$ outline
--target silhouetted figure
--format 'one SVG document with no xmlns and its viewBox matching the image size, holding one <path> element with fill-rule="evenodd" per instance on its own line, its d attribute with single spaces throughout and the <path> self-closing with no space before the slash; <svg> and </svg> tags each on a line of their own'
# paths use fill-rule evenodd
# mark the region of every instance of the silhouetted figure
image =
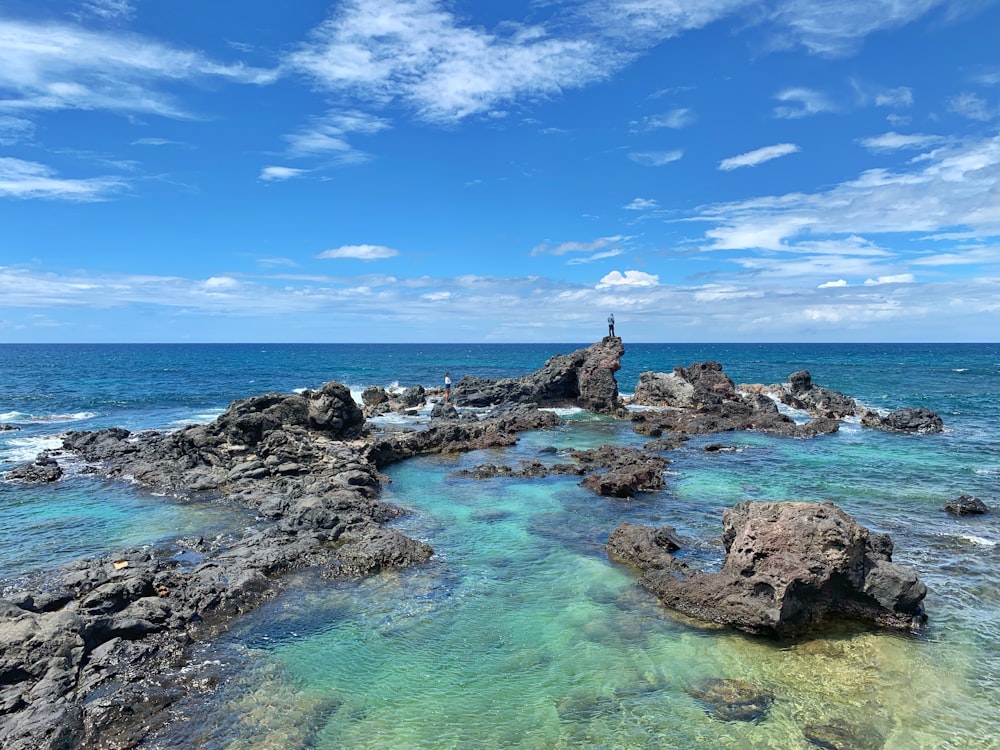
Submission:
<svg viewBox="0 0 1000 750">
<path fill-rule="evenodd" d="M 615 321 L 613 313 L 609 314 L 608 318 L 609 336 L 614 337 L 615 333 L 614 327 L 615 325 Z"/>
</svg>

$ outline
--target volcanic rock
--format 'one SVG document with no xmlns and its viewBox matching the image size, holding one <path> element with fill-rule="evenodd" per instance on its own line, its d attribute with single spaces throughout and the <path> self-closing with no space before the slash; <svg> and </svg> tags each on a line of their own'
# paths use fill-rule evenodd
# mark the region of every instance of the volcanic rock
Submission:
<svg viewBox="0 0 1000 750">
<path fill-rule="evenodd" d="M 944 510 L 952 514 L 961 516 L 968 515 L 975 515 L 988 513 L 989 509 L 985 502 L 974 496 L 967 494 L 963 494 L 958 497 L 950 500 L 944 505 Z"/>
<path fill-rule="evenodd" d="M 703 573 L 657 551 L 638 550 L 624 560 L 642 568 L 647 555 L 655 553 L 658 564 L 645 570 L 640 583 L 658 596 L 665 605 L 697 619 L 724 624 L 750 633 L 779 637 L 797 636 L 827 621 L 844 618 L 870 622 L 887 628 L 908 630 L 926 620 L 921 603 L 927 591 L 913 570 L 891 562 L 892 545 L 887 536 L 873 534 L 831 503 L 782 502 L 742 502 L 723 513 L 725 559 L 718 573 Z M 616 559 L 622 559 L 619 547 L 615 549 Z"/>
</svg>

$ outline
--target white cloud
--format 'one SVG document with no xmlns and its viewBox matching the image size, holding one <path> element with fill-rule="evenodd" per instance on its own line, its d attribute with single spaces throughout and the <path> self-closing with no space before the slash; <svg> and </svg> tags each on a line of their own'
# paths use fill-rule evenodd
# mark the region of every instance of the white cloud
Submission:
<svg viewBox="0 0 1000 750">
<path fill-rule="evenodd" d="M 551 247 L 547 242 L 539 244 L 531 250 L 530 255 L 535 256 L 544 254 L 555 255 L 563 255 L 569 253 L 590 253 L 618 243 L 625 239 L 621 234 L 612 236 L 603 237 L 587 242 L 570 241 Z"/>
<path fill-rule="evenodd" d="M 624 207 L 625 210 L 640 211 L 654 210 L 658 208 L 658 204 L 656 200 L 637 197 Z"/>
<path fill-rule="evenodd" d="M 30 140 L 34 133 L 34 125 L 31 121 L 18 117 L 6 116 L 0 115 L 0 145 L 7 146 L 13 145 L 25 141 Z"/>
<path fill-rule="evenodd" d="M 785 104 L 774 108 L 775 116 L 782 119 L 797 119 L 826 112 L 831 112 L 836 109 L 823 93 L 811 89 L 799 87 L 787 89 L 776 94 L 774 98 Z"/>
<path fill-rule="evenodd" d="M 914 274 L 898 274 L 894 275 L 880 276 L 874 279 L 870 278 L 864 282 L 866 286 L 874 286 L 888 284 L 907 284 L 914 283 L 915 279 Z"/>
<path fill-rule="evenodd" d="M 987 122 L 994 118 L 997 114 L 996 108 L 991 109 L 987 101 L 973 93 L 965 92 L 950 99 L 948 103 L 949 110 L 966 118 L 978 121 Z"/>
<path fill-rule="evenodd" d="M 383 246 L 363 244 L 365 245 L 346 245 L 338 248 L 326 250 L 319 254 L 316 258 L 329 259 L 355 259 L 369 261 L 394 257 L 399 254 L 397 250 Z"/>
<path fill-rule="evenodd" d="M 856 49 L 861 39 L 876 31 L 896 28 L 911 22 L 937 7 L 953 5 L 952 0 L 909 0 L 903 3 L 896 0 L 841 0 L 831 3 L 821 3 L 810 0 L 784 0 L 773 5 L 769 18 L 776 26 L 780 35 L 783 31 L 788 44 L 797 43 L 816 54 L 833 57 L 849 54 Z"/>
<path fill-rule="evenodd" d="M 575 257 L 566 262 L 571 265 L 585 264 L 622 255 L 624 251 L 618 247 L 610 250 L 595 253 L 586 257 Z"/>
<path fill-rule="evenodd" d="M 696 117 L 693 111 L 688 108 L 677 108 L 668 112 L 656 115 L 652 115 L 644 118 L 641 124 L 641 128 L 645 130 L 662 129 L 660 128 L 681 129 L 690 126 L 696 121 Z"/>
<path fill-rule="evenodd" d="M 209 291 L 221 291 L 234 289 L 239 287 L 240 283 L 235 278 L 224 276 L 219 277 L 209 277 L 204 283 L 205 289 Z"/>
<path fill-rule="evenodd" d="M 833 288 L 848 287 L 848 282 L 842 278 L 838 280 L 825 282 L 819 285 L 818 288 L 822 289 L 829 288 Z"/>
<path fill-rule="evenodd" d="M 683 156 L 683 150 L 675 150 L 671 151 L 633 152 L 628 154 L 629 158 L 633 161 L 643 166 L 650 166 L 655 167 L 662 166 L 680 160 Z"/>
<path fill-rule="evenodd" d="M 8 92 L 0 103 L 0 110 L 19 111 L 74 109 L 153 114 L 183 119 L 190 116 L 173 96 L 160 88 L 175 81 L 203 78 L 219 78 L 241 83 L 265 84 L 276 80 L 276 71 L 217 62 L 199 53 L 178 49 L 146 37 L 88 30 L 68 25 L 0 19 L 0 90 Z"/>
<path fill-rule="evenodd" d="M 307 126 L 292 134 L 286 135 L 285 140 L 289 143 L 288 153 L 289 157 L 331 157 L 339 163 L 357 163 L 368 159 L 368 155 L 353 147 L 346 138 L 351 134 L 372 135 L 390 127 L 385 119 L 356 110 L 338 111 L 332 110 L 322 117 L 314 118 Z"/>
<path fill-rule="evenodd" d="M 878 92 L 875 96 L 875 102 L 876 106 L 899 108 L 903 108 L 912 106 L 914 101 L 912 90 L 907 87 L 900 87 L 893 89 L 888 89 Z"/>
<path fill-rule="evenodd" d="M 614 287 L 618 286 L 635 287 L 651 287 L 659 285 L 659 276 L 635 270 L 628 270 L 623 273 L 616 270 L 609 273 L 601 279 L 598 287 Z"/>
<path fill-rule="evenodd" d="M 51 199 L 84 202 L 103 201 L 127 187 L 126 181 L 120 178 L 109 176 L 79 179 L 60 178 L 53 169 L 43 164 L 6 157 L 0 157 L 0 197 L 8 197 L 24 199 Z"/>
<path fill-rule="evenodd" d="M 854 236 L 862 237 L 883 233 L 897 236 L 909 233 L 970 232 L 979 237 L 1000 236 L 1000 203 L 995 199 L 1000 187 L 1000 136 L 994 136 L 947 143 L 895 170 L 881 168 L 868 170 L 856 178 L 821 192 L 766 196 L 744 201 L 705 207 L 695 219 L 715 224 L 705 234 L 711 242 L 707 249 L 765 249 L 787 252 L 795 242 Z"/>
<path fill-rule="evenodd" d="M 863 139 L 860 143 L 866 148 L 874 152 L 907 149 L 920 149 L 937 145 L 943 143 L 946 139 L 940 136 L 919 134 L 900 134 L 892 131 L 882 135 Z"/>
<path fill-rule="evenodd" d="M 594 42 L 583 38 L 555 38 L 542 27 L 507 23 L 496 33 L 463 25 L 437 0 L 350 0 L 340 5 L 331 17 L 312 32 L 311 39 L 290 57 L 289 64 L 310 76 L 319 88 L 345 93 L 377 103 L 404 101 L 423 119 L 440 122 L 460 120 L 468 116 L 494 111 L 523 97 L 544 97 L 606 77 L 620 64 L 602 56 Z"/>
<path fill-rule="evenodd" d="M 265 181 L 270 181 L 285 180 L 296 177 L 306 172 L 306 170 L 284 166 L 269 166 L 262 169 L 258 179 Z"/>
<path fill-rule="evenodd" d="M 83 7 L 84 11 L 98 17 L 105 19 L 110 19 L 121 18 L 130 19 L 135 16 L 135 9 L 129 0 L 85 0 Z"/>
<path fill-rule="evenodd" d="M 765 162 L 798 152 L 799 148 L 796 144 L 782 143 L 771 146 L 764 147 L 736 156 L 724 159 L 719 165 L 720 170 L 728 171 L 747 166 L 756 166 Z"/>
</svg>

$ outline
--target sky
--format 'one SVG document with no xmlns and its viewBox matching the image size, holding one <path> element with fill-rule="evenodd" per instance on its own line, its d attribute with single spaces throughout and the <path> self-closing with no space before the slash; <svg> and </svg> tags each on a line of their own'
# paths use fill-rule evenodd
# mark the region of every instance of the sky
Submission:
<svg viewBox="0 0 1000 750">
<path fill-rule="evenodd" d="M 997 342 L 1000 329 L 1000 0 L 297 0 L 293 4 L 254 0 L 5 0 L 0 6 L 0 342 L 588 342 L 604 336 L 609 312 L 625 342 Z"/>
</svg>

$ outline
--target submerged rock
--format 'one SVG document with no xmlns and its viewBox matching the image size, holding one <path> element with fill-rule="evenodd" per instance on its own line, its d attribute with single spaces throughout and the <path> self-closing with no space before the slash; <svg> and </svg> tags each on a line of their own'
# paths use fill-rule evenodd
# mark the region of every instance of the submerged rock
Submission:
<svg viewBox="0 0 1000 750">
<path fill-rule="evenodd" d="M 725 557 L 719 573 L 703 573 L 647 547 L 637 549 L 624 560 L 645 569 L 640 582 L 669 607 L 694 618 L 726 625 L 751 633 L 779 637 L 794 637 L 826 622 L 839 619 L 854 619 L 893 629 L 908 630 L 926 621 L 922 605 L 927 589 L 913 570 L 891 562 L 892 543 L 887 536 L 873 534 L 831 503 L 783 502 L 742 502 L 723 513 Z M 651 567 L 646 558 L 652 554 L 658 562 Z"/>
<path fill-rule="evenodd" d="M 886 742 L 882 735 L 871 727 L 855 726 L 839 720 L 835 720 L 827 723 L 814 722 L 808 723 L 803 727 L 803 735 L 810 744 L 825 750 L 882 750 Z"/>
<path fill-rule="evenodd" d="M 746 681 L 726 678 L 707 678 L 694 683 L 686 691 L 699 702 L 711 717 L 724 721 L 737 721 L 758 722 L 765 718 L 774 700 L 773 694 Z"/>
</svg>

